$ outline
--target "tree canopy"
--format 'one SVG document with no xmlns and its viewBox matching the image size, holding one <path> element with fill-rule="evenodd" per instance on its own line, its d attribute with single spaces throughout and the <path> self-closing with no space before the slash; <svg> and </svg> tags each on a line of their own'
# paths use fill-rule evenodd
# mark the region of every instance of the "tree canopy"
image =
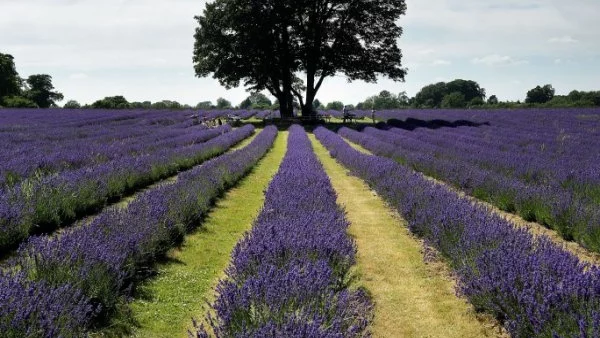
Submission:
<svg viewBox="0 0 600 338">
<path fill-rule="evenodd" d="M 63 108 L 68 109 L 77 109 L 81 108 L 81 106 L 79 102 L 75 100 L 69 100 L 64 104 Z"/>
<path fill-rule="evenodd" d="M 476 81 L 457 79 L 448 83 L 440 82 L 423 87 L 415 96 L 415 106 L 419 107 L 438 108 L 443 106 L 444 98 L 449 95 L 454 96 L 446 101 L 446 105 L 452 102 L 453 108 L 465 107 L 467 103 L 482 104 L 486 96 L 485 89 L 480 87 L 480 86 Z M 458 100 L 459 96 L 453 93 L 462 94 L 463 98 L 462 100 Z M 456 107 L 455 105 L 462 102 L 462 106 Z"/>
<path fill-rule="evenodd" d="M 201 109 L 205 110 L 209 109 L 214 108 L 214 107 L 211 101 L 201 101 L 194 107 L 197 109 Z"/>
<path fill-rule="evenodd" d="M 216 108 L 221 109 L 233 108 L 231 102 L 223 98 L 218 98 L 217 101 Z"/>
<path fill-rule="evenodd" d="M 466 106 L 466 104 L 465 95 L 460 92 L 456 91 L 446 95 L 445 95 L 442 101 L 441 106 L 443 108 L 462 108 Z"/>
<path fill-rule="evenodd" d="M 21 90 L 21 81 L 15 65 L 13 56 L 12 55 L 0 53 L 0 100 L 4 97 L 11 96 L 19 95 Z"/>
<path fill-rule="evenodd" d="M 336 110 L 340 111 L 344 108 L 344 104 L 340 101 L 334 101 L 327 104 L 326 107 L 327 110 Z"/>
<path fill-rule="evenodd" d="M 272 103 L 270 99 L 265 95 L 259 92 L 254 92 L 239 104 L 239 108 L 244 109 L 267 109 L 271 107 Z"/>
<path fill-rule="evenodd" d="M 373 109 L 377 110 L 394 109 L 408 107 L 410 99 L 404 91 L 396 95 L 387 90 L 383 90 L 377 95 L 369 97 L 363 102 L 357 103 L 357 109 Z"/>
<path fill-rule="evenodd" d="M 53 90 L 55 89 L 52 83 L 52 76 L 45 74 L 30 75 L 26 81 L 30 89 L 27 92 L 27 97 L 34 102 L 41 108 L 48 108 L 56 105 L 56 101 L 60 101 L 64 98 L 62 93 Z"/>
<path fill-rule="evenodd" d="M 528 91 L 525 102 L 528 103 L 545 103 L 549 101 L 554 97 L 555 93 L 555 89 L 549 84 L 547 84 L 542 87 L 538 85 L 534 88 Z"/>
<path fill-rule="evenodd" d="M 267 90 L 278 99 L 282 116 L 292 116 L 293 96 L 297 98 L 304 114 L 313 114 L 313 101 L 325 78 L 340 73 L 346 75 L 349 81 L 362 80 L 375 83 L 379 74 L 403 82 L 406 71 L 401 65 L 402 53 L 396 43 L 403 29 L 396 24 L 401 15 L 405 14 L 406 5 L 404 0 L 343 1 L 339 0 L 217 0 L 206 5 L 203 15 L 195 17 L 200 26 L 196 29 L 193 60 L 196 75 L 200 77 L 211 75 L 227 88 L 236 87 L 242 84 L 252 91 Z"/>
<path fill-rule="evenodd" d="M 129 103 L 125 97 L 118 95 L 120 96 L 114 96 L 106 97 L 103 99 L 95 101 L 92 105 L 92 108 L 99 109 L 124 109 L 129 108 Z"/>
<path fill-rule="evenodd" d="M 488 98 L 487 103 L 493 105 L 500 103 L 499 102 L 499 101 L 496 95 L 492 95 Z"/>
</svg>

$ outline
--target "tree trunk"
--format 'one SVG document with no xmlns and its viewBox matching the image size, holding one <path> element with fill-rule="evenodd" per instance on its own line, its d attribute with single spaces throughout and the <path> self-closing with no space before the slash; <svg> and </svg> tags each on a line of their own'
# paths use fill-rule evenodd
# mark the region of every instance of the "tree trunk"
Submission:
<svg viewBox="0 0 600 338">
<path fill-rule="evenodd" d="M 302 115 L 305 116 L 311 116 L 313 117 L 317 115 L 316 109 L 314 109 L 313 105 L 315 97 L 315 91 L 310 89 L 312 88 L 308 86 L 305 99 L 305 103 L 302 110 Z"/>
<path fill-rule="evenodd" d="M 284 82 L 283 91 L 281 98 L 279 98 L 280 108 L 281 117 L 284 118 L 292 118 L 293 116 L 293 99 L 291 94 L 291 90 L 292 89 L 286 90 L 285 80 Z M 290 88 L 291 88 L 291 84 L 290 83 Z"/>
<path fill-rule="evenodd" d="M 280 109 L 279 107 L 280 113 L 282 118 L 292 118 L 293 116 L 293 102 L 290 94 L 288 94 L 286 96 L 285 89 L 282 94 L 278 98 Z"/>
<path fill-rule="evenodd" d="M 283 25 L 281 35 L 282 33 L 282 66 L 281 71 L 282 81 L 282 97 L 280 100 L 280 112 L 282 118 L 293 118 L 293 107 L 292 84 L 292 76 L 290 68 L 291 63 L 290 60 L 289 41 L 288 24 Z"/>
</svg>

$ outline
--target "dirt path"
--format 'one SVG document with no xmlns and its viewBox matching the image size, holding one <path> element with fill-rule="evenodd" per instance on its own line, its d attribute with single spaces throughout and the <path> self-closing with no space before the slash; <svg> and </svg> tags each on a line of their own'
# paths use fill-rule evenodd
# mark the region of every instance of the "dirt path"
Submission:
<svg viewBox="0 0 600 338">
<path fill-rule="evenodd" d="M 375 301 L 375 316 L 372 330 L 375 337 L 481 337 L 501 335 L 493 320 L 478 318 L 466 300 L 459 298 L 455 295 L 454 284 L 445 265 L 439 262 L 425 263 L 423 254 L 424 248 L 421 242 L 410 234 L 403 219 L 386 206 L 385 202 L 372 191 L 365 182 L 349 174 L 347 170 L 330 157 L 326 149 L 311 135 L 314 149 L 328 174 L 338 195 L 338 203 L 344 206 L 347 212 L 347 217 L 351 224 L 349 231 L 354 238 L 358 247 L 357 262 L 357 272 L 360 284 L 368 289 Z"/>
<path fill-rule="evenodd" d="M 544 236 L 548 238 L 554 243 L 565 250 L 573 254 L 583 261 L 595 265 L 600 265 L 600 254 L 588 250 L 584 248 L 576 242 L 572 241 L 568 241 L 561 237 L 557 232 L 542 225 L 536 222 L 530 222 L 515 214 L 504 211 L 500 209 L 488 202 L 480 200 L 467 194 L 463 191 L 452 186 L 443 181 L 434 178 L 420 173 L 424 178 L 443 186 L 460 196 L 468 199 L 473 203 L 485 207 L 490 212 L 500 216 L 510 222 L 516 227 L 525 227 L 533 236 Z M 357 144 L 345 138 L 345 141 L 355 149 L 361 152 L 372 155 L 370 151 Z"/>
<path fill-rule="evenodd" d="M 158 276 L 141 287 L 141 292 L 145 297 L 136 299 L 131 305 L 134 316 L 140 327 L 133 333 L 134 337 L 187 337 L 186 330 L 191 327 L 191 318 L 203 319 L 206 312 L 206 300 L 212 300 L 217 282 L 229 262 L 231 251 L 245 231 L 249 230 L 253 222 L 264 202 L 264 191 L 280 165 L 286 150 L 287 132 L 280 132 L 273 147 L 257 165 L 249 175 L 220 199 L 204 221 L 200 230 L 186 237 L 184 246 L 168 253 L 169 261 L 158 266 Z"/>
</svg>

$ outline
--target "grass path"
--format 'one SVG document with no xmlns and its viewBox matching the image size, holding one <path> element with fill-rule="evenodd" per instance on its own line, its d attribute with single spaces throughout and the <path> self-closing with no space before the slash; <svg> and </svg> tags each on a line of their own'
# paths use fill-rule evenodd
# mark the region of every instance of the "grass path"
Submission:
<svg viewBox="0 0 600 338">
<path fill-rule="evenodd" d="M 97 211 L 86 215 L 73 221 L 69 224 L 61 226 L 43 236 L 59 236 L 64 232 L 74 228 L 83 226 L 91 223 L 98 215 L 107 210 L 112 209 L 124 209 L 133 201 L 143 193 L 160 186 L 176 183 L 179 173 L 163 178 L 142 188 L 137 189 L 126 194 L 114 201 L 107 203 L 99 208 Z M 256 128 L 254 133 L 237 144 L 225 151 L 223 154 L 215 156 L 215 158 L 242 148 L 249 144 L 262 130 L 262 128 Z M 16 254 L 17 250 L 10 250 L 12 251 L 0 255 L 0 271 L 10 259 Z M 207 160 L 206 160 L 188 169 L 181 171 L 183 172 L 192 170 L 204 164 Z"/>
<path fill-rule="evenodd" d="M 231 251 L 245 231 L 249 230 L 253 222 L 264 202 L 264 191 L 280 165 L 286 150 L 287 132 L 280 132 L 275 141 L 274 146 L 246 178 L 224 195 L 216 204 L 203 223 L 202 227 L 194 233 L 187 236 L 182 247 L 168 252 L 168 262 L 158 265 L 158 276 L 140 287 L 142 297 L 132 302 L 133 315 L 139 326 L 132 334 L 136 337 L 187 337 L 186 331 L 191 325 L 191 317 L 202 319 L 205 314 L 205 300 L 212 300 L 215 286 L 229 262 Z"/>
<path fill-rule="evenodd" d="M 358 248 L 357 261 L 357 272 L 360 284 L 369 290 L 375 303 L 375 316 L 372 329 L 375 337 L 474 337 L 497 336 L 498 329 L 493 328 L 494 322 L 478 318 L 469 303 L 455 295 L 454 284 L 443 264 L 439 262 L 424 263 L 422 243 L 410 234 L 403 219 L 388 208 L 383 200 L 370 190 L 367 184 L 358 178 L 350 175 L 347 170 L 330 157 L 326 149 L 311 135 L 313 146 L 338 195 L 338 203 L 346 208 L 348 221 L 352 222 L 348 232 L 355 240 Z"/>
<path fill-rule="evenodd" d="M 422 173 L 419 173 L 425 178 L 440 185 L 462 197 L 469 199 L 473 203 L 482 206 L 490 212 L 495 214 L 507 220 L 515 227 L 520 227 L 525 228 L 534 236 L 544 236 L 548 238 L 554 243 L 565 250 L 570 252 L 583 261 L 592 264 L 600 266 L 600 254 L 588 250 L 575 241 L 567 241 L 556 231 L 544 226 L 540 223 L 527 221 L 518 215 L 513 213 L 507 212 L 502 210 L 490 203 L 476 198 L 457 188 L 445 182 L 426 175 Z M 359 145 L 347 139 L 343 139 L 353 148 L 361 152 L 368 154 L 373 154 Z"/>
</svg>

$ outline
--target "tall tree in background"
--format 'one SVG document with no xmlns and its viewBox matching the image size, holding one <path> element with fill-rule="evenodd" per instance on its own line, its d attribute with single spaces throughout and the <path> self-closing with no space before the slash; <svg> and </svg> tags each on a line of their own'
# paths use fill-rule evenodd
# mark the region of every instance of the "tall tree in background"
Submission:
<svg viewBox="0 0 600 338">
<path fill-rule="evenodd" d="M 47 108 L 53 105 L 57 105 L 55 101 L 60 101 L 64 98 L 62 93 L 57 92 L 52 90 L 56 89 L 52 84 L 52 77 L 46 74 L 30 75 L 26 81 L 30 89 L 27 92 L 27 97 L 34 102 L 41 108 Z"/>
<path fill-rule="evenodd" d="M 396 81 L 403 81 L 407 70 L 401 67 L 402 52 L 396 45 L 403 29 L 395 23 L 406 11 L 405 0 L 251 0 L 217 0 L 207 4 L 202 16 L 195 16 L 200 26 L 196 29 L 193 61 L 197 77 L 205 77 L 210 74 L 228 89 L 242 84 L 252 91 L 267 90 L 278 99 L 282 117 L 292 117 L 294 96 L 298 99 L 304 116 L 314 113 L 313 102 L 325 78 L 341 73 L 350 80 L 362 80 L 375 83 L 379 74 Z"/>
<path fill-rule="evenodd" d="M 21 81 L 15 65 L 13 55 L 0 53 L 0 100 L 4 97 L 15 96 L 20 94 Z"/>
<path fill-rule="evenodd" d="M 240 103 L 239 108 L 244 109 L 268 109 L 272 104 L 271 100 L 267 96 L 262 93 L 258 92 L 252 92 L 245 100 Z"/>
<path fill-rule="evenodd" d="M 532 89 L 527 92 L 526 103 L 545 103 L 549 101 L 554 97 L 555 93 L 555 89 L 549 84 L 547 84 L 542 87 L 539 85 Z"/>
<path fill-rule="evenodd" d="M 218 98 L 216 102 L 217 102 L 216 107 L 218 109 L 227 109 L 232 107 L 232 106 L 231 102 L 223 98 Z"/>
<path fill-rule="evenodd" d="M 457 79 L 447 83 L 440 82 L 423 87 L 415 96 L 415 106 L 422 108 L 438 108 L 443 106 L 442 104 L 447 95 L 455 94 L 446 101 L 445 106 L 451 105 L 449 106 L 453 108 L 457 108 L 457 105 L 462 102 L 465 107 L 469 103 L 482 104 L 486 96 L 486 91 L 477 82 L 470 80 Z M 454 93 L 462 94 L 462 100 L 459 99 L 460 96 Z"/>
</svg>

